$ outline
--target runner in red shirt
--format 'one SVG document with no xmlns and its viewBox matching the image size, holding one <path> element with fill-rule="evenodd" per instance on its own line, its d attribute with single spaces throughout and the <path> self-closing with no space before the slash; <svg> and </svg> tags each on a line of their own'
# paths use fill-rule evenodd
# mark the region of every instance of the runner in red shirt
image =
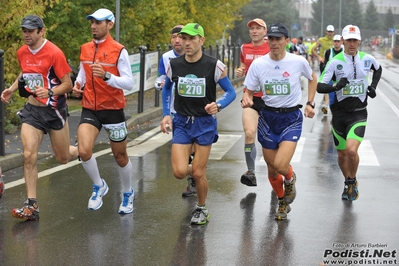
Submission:
<svg viewBox="0 0 399 266">
<path fill-rule="evenodd" d="M 250 186 L 257 186 L 255 171 L 256 150 L 255 141 L 258 124 L 258 120 L 260 111 L 266 103 L 261 99 L 262 95 L 261 87 L 259 91 L 254 93 L 253 104 L 252 108 L 243 108 L 242 121 L 245 134 L 245 148 L 244 148 L 247 167 L 248 169 L 241 177 L 241 183 Z M 267 32 L 267 25 L 262 19 L 256 18 L 247 23 L 251 40 L 251 42 L 242 45 L 240 59 L 241 61 L 240 66 L 236 71 L 236 76 L 241 77 L 245 76 L 252 62 L 257 58 L 269 53 L 270 49 L 268 43 L 264 38 Z M 244 93 L 246 93 L 246 89 L 244 87 Z"/>
<path fill-rule="evenodd" d="M 44 38 L 45 31 L 43 19 L 35 15 L 29 15 L 24 18 L 20 26 L 25 43 L 17 52 L 17 56 L 21 71 L 14 83 L 1 93 L 1 101 L 8 103 L 18 89 L 21 97 L 27 97 L 27 101 L 24 107 L 18 114 L 22 122 L 21 132 L 24 160 L 24 176 L 26 185 L 27 197 L 23 207 L 13 209 L 11 214 L 14 217 L 26 220 L 39 220 L 39 209 L 36 197 L 37 191 L 38 170 L 36 164 L 38 151 L 44 135 L 49 134 L 52 148 L 56 158 L 63 165 L 78 156 L 77 147 L 70 145 L 69 125 L 67 120 L 68 112 L 66 101 L 66 93 L 72 90 L 72 82 L 70 76 L 71 69 L 68 64 L 64 54 L 55 44 Z"/>
</svg>

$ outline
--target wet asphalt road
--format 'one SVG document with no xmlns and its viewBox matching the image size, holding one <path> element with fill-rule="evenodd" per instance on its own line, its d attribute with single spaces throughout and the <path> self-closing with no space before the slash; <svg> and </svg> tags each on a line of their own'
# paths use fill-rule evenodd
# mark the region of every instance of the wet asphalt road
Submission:
<svg viewBox="0 0 399 266">
<path fill-rule="evenodd" d="M 297 196 L 286 221 L 275 221 L 274 216 L 277 203 L 267 179 L 267 171 L 265 163 L 261 161 L 261 150 L 259 144 L 256 170 L 258 181 L 258 187 L 248 187 L 241 184 L 239 178 L 246 169 L 243 150 L 244 141 L 241 123 L 240 93 L 235 102 L 218 115 L 222 146 L 215 146 L 207 170 L 209 189 L 207 204 L 211 217 L 210 222 L 204 226 L 191 226 L 189 223 L 197 198 L 182 198 L 181 194 L 187 182 L 173 178 L 170 163 L 170 144 L 163 134 L 155 134 L 138 148 L 143 149 L 151 144 L 160 143 L 157 148 L 141 156 L 130 155 L 133 166 L 133 181 L 135 192 L 135 209 L 133 214 L 121 216 L 117 212 L 120 202 L 120 183 L 108 145 L 100 143 L 96 146 L 98 165 L 110 188 L 99 211 L 87 211 L 87 202 L 91 193 L 91 183 L 79 162 L 75 161 L 60 167 L 51 159 L 41 162 L 40 169 L 52 168 L 42 174 L 38 186 L 40 222 L 22 222 L 10 216 L 11 208 L 20 207 L 25 198 L 25 185 L 9 186 L 0 202 L 0 265 L 274 265 L 398 265 L 397 254 L 399 240 L 398 177 L 399 123 L 398 68 L 390 65 L 390 61 L 381 58 L 384 68 L 384 80 L 380 81 L 378 97 L 370 101 L 368 122 L 365 140 L 361 146 L 358 176 L 360 196 L 356 202 L 345 202 L 340 199 L 343 187 L 343 178 L 336 162 L 336 154 L 330 134 L 330 117 L 321 115 L 319 111 L 314 119 L 305 119 L 302 137 L 292 162 L 293 168 L 297 175 Z M 317 95 L 318 111 L 322 97 Z M 307 102 L 305 90 L 302 102 Z"/>
</svg>

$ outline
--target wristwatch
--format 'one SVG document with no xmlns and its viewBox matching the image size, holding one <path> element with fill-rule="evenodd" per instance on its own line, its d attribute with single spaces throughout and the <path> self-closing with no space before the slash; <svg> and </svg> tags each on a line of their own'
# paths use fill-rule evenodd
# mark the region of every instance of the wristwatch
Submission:
<svg viewBox="0 0 399 266">
<path fill-rule="evenodd" d="M 103 79 L 105 81 L 106 81 L 110 79 L 111 77 L 111 73 L 107 72 L 106 71 Z"/>
<path fill-rule="evenodd" d="M 52 90 L 50 88 L 48 91 L 48 96 L 49 98 L 53 96 L 54 94 Z"/>
<path fill-rule="evenodd" d="M 217 105 L 218 111 L 219 113 L 222 109 L 222 106 L 219 102 Z"/>
<path fill-rule="evenodd" d="M 313 101 L 309 101 L 305 104 L 308 105 L 310 105 L 314 110 L 315 107 L 315 102 Z"/>
</svg>

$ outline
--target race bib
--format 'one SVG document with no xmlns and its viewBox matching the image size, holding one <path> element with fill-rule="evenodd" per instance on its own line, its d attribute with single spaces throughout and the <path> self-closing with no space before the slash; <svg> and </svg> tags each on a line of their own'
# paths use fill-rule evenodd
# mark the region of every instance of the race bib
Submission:
<svg viewBox="0 0 399 266">
<path fill-rule="evenodd" d="M 179 77 L 178 82 L 178 94 L 184 97 L 205 97 L 206 91 L 206 82 L 205 78 L 199 78 L 183 77 Z"/>
<path fill-rule="evenodd" d="M 265 81 L 264 86 L 265 94 L 271 96 L 280 96 L 289 95 L 290 93 L 290 87 L 289 78 L 270 78 Z"/>
<path fill-rule="evenodd" d="M 36 86 L 44 87 L 44 82 L 43 78 L 41 74 L 34 73 L 26 74 L 27 73 L 23 74 L 23 77 L 28 88 L 32 90 L 33 92 L 36 88 L 34 87 Z"/>
<path fill-rule="evenodd" d="M 343 96 L 354 96 L 363 95 L 365 92 L 365 88 L 364 81 L 361 79 L 357 79 L 355 80 L 351 80 L 350 83 L 345 86 L 346 87 L 342 89 Z"/>
<path fill-rule="evenodd" d="M 116 124 L 103 124 L 103 126 L 108 135 L 110 140 L 117 142 L 123 141 L 126 138 L 127 134 L 127 130 L 125 121 L 120 123 Z"/>
</svg>

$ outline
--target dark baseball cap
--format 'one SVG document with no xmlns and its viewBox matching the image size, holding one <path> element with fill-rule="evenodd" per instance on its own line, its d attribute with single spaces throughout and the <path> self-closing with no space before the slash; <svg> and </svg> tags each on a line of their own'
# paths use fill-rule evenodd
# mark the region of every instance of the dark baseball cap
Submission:
<svg viewBox="0 0 399 266">
<path fill-rule="evenodd" d="M 289 37 L 288 29 L 281 23 L 276 23 L 278 24 L 273 24 L 269 27 L 266 35 L 269 36 L 277 37 L 281 37 L 284 36 Z"/>
<path fill-rule="evenodd" d="M 38 28 L 44 28 L 44 23 L 43 21 L 39 16 L 35 15 L 28 15 L 23 19 L 21 24 L 19 28 L 35 29 Z"/>
</svg>

